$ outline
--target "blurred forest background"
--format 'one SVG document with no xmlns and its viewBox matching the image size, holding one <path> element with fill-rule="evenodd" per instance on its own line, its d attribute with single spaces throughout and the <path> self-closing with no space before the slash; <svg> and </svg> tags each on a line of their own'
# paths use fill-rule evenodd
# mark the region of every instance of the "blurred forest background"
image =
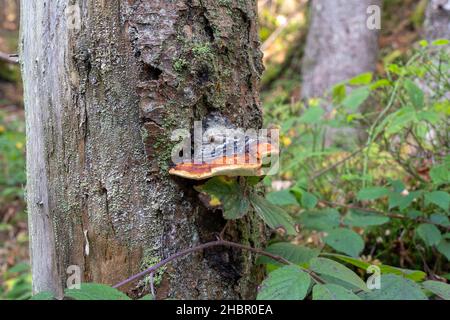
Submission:
<svg viewBox="0 0 450 320">
<path fill-rule="evenodd" d="M 448 212 L 450 200 L 449 194 L 448 117 L 450 113 L 449 99 L 449 51 L 439 49 L 447 45 L 445 41 L 427 42 L 424 25 L 428 0 L 384 0 L 382 8 L 382 26 L 379 34 L 358 35 L 359 30 L 351 30 L 356 36 L 344 43 L 332 26 L 329 30 L 322 17 L 306 0 L 259 0 L 260 35 L 266 70 L 260 83 L 266 125 L 274 124 L 281 128 L 282 160 L 280 175 L 265 179 L 268 200 L 298 215 L 303 230 L 294 243 L 323 248 L 327 252 L 362 258 L 363 263 L 390 265 L 412 270 L 423 270 L 430 279 L 445 281 L 449 279 L 450 240 Z M 0 299 L 28 299 L 31 293 L 28 253 L 26 208 L 24 200 L 25 170 L 25 130 L 21 83 L 19 67 L 8 54 L 16 53 L 19 28 L 19 8 L 17 0 L 0 0 Z M 342 61 L 330 55 L 338 50 L 333 45 L 346 49 L 346 60 Z M 320 51 L 319 45 L 330 45 L 329 52 Z M 330 10 L 331 14 L 346 14 L 345 10 Z"/>
</svg>

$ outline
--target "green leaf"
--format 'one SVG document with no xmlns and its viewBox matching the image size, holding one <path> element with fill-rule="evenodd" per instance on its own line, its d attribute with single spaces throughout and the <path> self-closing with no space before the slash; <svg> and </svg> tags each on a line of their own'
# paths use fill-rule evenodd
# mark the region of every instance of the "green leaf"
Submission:
<svg viewBox="0 0 450 320">
<path fill-rule="evenodd" d="M 381 79 L 379 80 L 378 80 L 370 86 L 371 91 L 372 90 L 375 90 L 381 87 L 388 87 L 392 85 L 390 81 L 386 79 Z"/>
<path fill-rule="evenodd" d="M 325 275 L 343 281 L 348 284 L 355 288 L 360 289 L 365 291 L 368 290 L 366 285 L 364 281 L 355 274 L 354 272 L 343 265 L 335 261 L 329 259 L 323 258 L 318 257 L 311 260 L 310 263 L 310 269 L 320 275 Z"/>
<path fill-rule="evenodd" d="M 373 73 L 369 72 L 368 73 L 364 73 L 357 76 L 349 80 L 348 83 L 351 85 L 367 85 L 371 83 L 373 77 Z"/>
<path fill-rule="evenodd" d="M 446 257 L 447 260 L 450 261 L 450 241 L 443 239 L 436 247 L 439 252 Z"/>
<path fill-rule="evenodd" d="M 340 215 L 338 211 L 334 209 L 326 209 L 318 211 L 306 211 L 300 214 L 297 220 L 302 225 L 307 229 L 311 230 L 326 231 L 330 230 L 339 226 L 340 222 Z"/>
<path fill-rule="evenodd" d="M 447 215 L 446 215 L 439 213 L 435 213 L 430 216 L 430 221 L 436 224 L 448 227 L 449 225 L 450 227 L 450 221 Z"/>
<path fill-rule="evenodd" d="M 303 300 L 307 295 L 311 281 L 311 279 L 309 275 L 299 267 L 294 265 L 290 265 L 278 269 L 270 273 L 267 279 L 263 281 L 261 288 L 257 296 L 257 300 Z"/>
<path fill-rule="evenodd" d="M 393 208 L 397 207 L 401 210 L 403 210 L 409 207 L 414 200 L 418 198 L 421 194 L 423 192 L 419 191 L 413 191 L 415 192 L 410 192 L 406 195 L 396 192 L 390 194 L 388 198 L 389 205 L 389 209 L 393 209 Z"/>
<path fill-rule="evenodd" d="M 329 234 L 324 238 L 325 243 L 337 251 L 341 252 L 354 257 L 358 256 L 364 248 L 364 242 L 360 235 L 352 230 L 345 228 L 340 228 L 330 231 Z"/>
<path fill-rule="evenodd" d="M 362 300 L 350 290 L 338 285 L 332 284 L 318 284 L 313 287 L 313 292 L 312 294 L 313 300 Z"/>
<path fill-rule="evenodd" d="M 438 245 L 442 238 L 441 234 L 439 230 L 435 225 L 431 224 L 420 224 L 416 229 L 416 233 L 424 242 L 427 246 L 431 246 Z"/>
<path fill-rule="evenodd" d="M 355 111 L 365 102 L 370 95 L 370 91 L 367 87 L 363 87 L 354 90 L 344 99 L 342 103 L 344 107 L 354 112 Z"/>
<path fill-rule="evenodd" d="M 408 79 L 405 82 L 405 88 L 411 101 L 416 108 L 423 108 L 424 104 L 424 93 L 412 80 Z"/>
<path fill-rule="evenodd" d="M 19 263 L 15 265 L 6 271 L 9 273 L 18 273 L 29 272 L 30 270 L 30 266 L 28 263 L 22 262 L 24 263 Z"/>
<path fill-rule="evenodd" d="M 302 191 L 301 198 L 301 203 L 304 208 L 308 209 L 312 209 L 316 206 L 318 202 L 318 198 L 313 194 L 305 191 Z"/>
<path fill-rule="evenodd" d="M 264 220 L 267 225 L 273 229 L 281 229 L 289 235 L 296 235 L 297 233 L 294 221 L 292 217 L 285 211 L 281 208 L 272 204 L 265 199 L 259 196 L 254 193 L 250 193 L 249 197 L 251 203 L 255 209 L 256 213 Z"/>
<path fill-rule="evenodd" d="M 360 190 L 358 193 L 357 196 L 358 201 L 359 200 L 375 200 L 383 197 L 388 195 L 390 191 L 386 188 L 382 187 L 371 187 Z"/>
<path fill-rule="evenodd" d="M 442 164 L 444 165 L 434 166 L 430 171 L 430 177 L 432 180 L 434 184 L 439 185 L 447 183 L 450 183 L 450 166 L 447 164 Z"/>
<path fill-rule="evenodd" d="M 296 245 L 291 243 L 283 242 L 279 242 L 271 245 L 265 249 L 265 251 L 275 255 L 281 256 L 292 263 L 299 265 L 303 265 L 309 263 L 310 259 L 317 257 L 321 251 L 318 249 L 312 249 L 302 246 Z M 272 259 L 266 256 L 260 256 L 257 260 L 259 264 L 271 264 L 279 266 L 284 265 L 279 262 Z"/>
<path fill-rule="evenodd" d="M 450 40 L 446 39 L 439 39 L 432 42 L 433 47 L 434 46 L 441 46 L 448 45 L 450 42 Z"/>
<path fill-rule="evenodd" d="M 419 285 L 414 282 L 410 280 L 397 275 L 390 274 L 386 275 L 381 275 L 381 289 L 376 289 L 369 292 L 361 293 L 359 296 L 366 300 L 427 300 L 426 295 L 422 291 Z"/>
<path fill-rule="evenodd" d="M 427 276 L 425 272 L 418 270 L 412 270 L 400 268 L 395 267 L 387 265 L 379 265 L 380 270 L 382 274 L 393 274 L 400 275 L 407 278 L 417 282 L 419 281 L 423 281 Z M 322 255 L 329 256 L 350 264 L 359 268 L 365 272 L 371 264 L 366 262 L 359 259 L 337 254 L 326 253 Z"/>
<path fill-rule="evenodd" d="M 280 191 L 272 192 L 266 194 L 266 199 L 273 204 L 279 206 L 297 205 L 298 204 L 296 199 L 294 195 L 288 190 L 284 190 Z"/>
<path fill-rule="evenodd" d="M 363 211 L 359 210 L 352 209 L 347 214 L 344 219 L 344 224 L 353 227 L 362 227 L 375 226 L 382 225 L 390 221 L 390 218 L 382 215 Z"/>
<path fill-rule="evenodd" d="M 309 107 L 305 112 L 300 118 L 299 121 L 300 123 L 311 124 L 315 124 L 320 122 L 325 112 L 321 107 Z"/>
<path fill-rule="evenodd" d="M 31 300 L 55 300 L 53 293 L 46 291 L 44 291 L 39 293 L 35 295 L 34 295 L 29 299 Z"/>
<path fill-rule="evenodd" d="M 65 289 L 65 297 L 69 297 L 78 300 L 131 300 L 128 296 L 118 290 L 111 287 L 103 284 L 91 283 L 82 283 L 80 289 Z"/>
<path fill-rule="evenodd" d="M 249 206 L 249 202 L 237 180 L 224 177 L 215 177 L 208 180 L 205 184 L 195 187 L 195 189 L 203 194 L 205 194 L 210 197 L 206 201 L 205 205 L 208 207 L 213 207 L 221 205 L 225 219 L 240 219 L 248 212 Z"/>
<path fill-rule="evenodd" d="M 441 191 L 435 191 L 433 192 L 425 193 L 425 206 L 427 206 L 431 204 L 434 204 L 446 211 L 448 211 L 450 203 L 450 196 L 447 192 Z"/>
<path fill-rule="evenodd" d="M 436 295 L 445 300 L 450 300 L 450 285 L 442 282 L 434 281 L 426 281 L 422 283 L 422 286 Z"/>
<path fill-rule="evenodd" d="M 341 83 L 336 85 L 335 85 L 332 90 L 332 95 L 333 101 L 335 104 L 339 104 L 345 99 L 346 95 L 346 88 L 345 84 Z"/>
<path fill-rule="evenodd" d="M 391 120 L 385 131 L 387 135 L 390 135 L 398 132 L 404 128 L 412 122 L 416 121 L 417 117 L 415 110 L 413 108 L 405 107 L 399 110 L 395 113 L 390 116 Z"/>
</svg>

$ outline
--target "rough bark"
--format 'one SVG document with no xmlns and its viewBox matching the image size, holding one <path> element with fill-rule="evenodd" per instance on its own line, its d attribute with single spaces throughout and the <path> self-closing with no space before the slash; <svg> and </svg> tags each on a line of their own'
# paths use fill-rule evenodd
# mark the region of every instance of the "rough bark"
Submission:
<svg viewBox="0 0 450 320">
<path fill-rule="evenodd" d="M 426 38 L 430 40 L 443 39 L 450 39 L 450 0 L 429 0 L 426 13 L 425 26 L 425 30 Z"/>
<path fill-rule="evenodd" d="M 262 124 L 258 98 L 258 83 L 262 68 L 256 22 L 256 4 L 254 0 L 226 1 L 202 0 L 147 1 L 135 0 L 46 0 L 36 1 L 22 0 L 21 5 L 21 57 L 25 91 L 27 134 L 27 197 L 29 216 L 33 286 L 34 291 L 51 290 L 61 296 L 67 276 L 66 269 L 70 264 L 82 267 L 83 281 L 113 284 L 171 254 L 204 241 L 213 240 L 225 223 L 220 212 L 209 212 L 199 204 L 192 183 L 170 177 L 167 173 L 172 145 L 170 135 L 173 129 L 193 127 L 193 122 L 213 113 L 218 113 L 239 127 L 256 128 Z M 194 299 L 253 298 L 260 271 L 253 266 L 254 255 L 234 249 L 220 248 L 205 251 L 174 262 L 163 272 L 157 296 Z M 261 224 L 250 215 L 245 221 L 234 223 L 227 235 L 231 239 L 257 246 L 262 242 Z M 69 29 L 64 12 L 68 5 L 79 5 L 81 12 L 81 30 Z M 141 294 L 142 282 L 125 289 L 135 295 Z"/>
<path fill-rule="evenodd" d="M 302 94 L 304 98 L 320 97 L 336 83 L 349 79 L 359 74 L 375 70 L 378 50 L 378 32 L 367 28 L 366 22 L 368 18 L 367 9 L 371 4 L 381 6 L 381 1 L 377 0 L 313 0 L 311 4 L 311 17 L 310 30 L 308 36 L 303 63 L 303 81 Z"/>
</svg>

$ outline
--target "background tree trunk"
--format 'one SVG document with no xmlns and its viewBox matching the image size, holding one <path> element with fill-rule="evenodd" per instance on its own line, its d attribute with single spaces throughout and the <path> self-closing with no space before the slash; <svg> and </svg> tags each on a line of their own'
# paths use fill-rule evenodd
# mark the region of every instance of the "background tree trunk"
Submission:
<svg viewBox="0 0 450 320">
<path fill-rule="evenodd" d="M 381 1 L 377 0 L 313 0 L 311 4 L 311 18 L 310 26 L 303 63 L 303 81 L 302 94 L 304 98 L 320 97 L 335 84 L 353 77 L 364 72 L 375 71 L 378 51 L 378 31 L 367 29 L 367 8 L 371 5 L 377 5 L 381 7 Z"/>
<path fill-rule="evenodd" d="M 172 146 L 170 135 L 173 129 L 193 127 L 193 122 L 215 111 L 238 126 L 258 128 L 262 123 L 258 97 L 258 82 L 262 69 L 257 32 L 255 1 L 178 0 L 174 1 L 84 0 L 22 0 L 21 5 L 21 55 L 25 92 L 27 135 L 27 192 L 34 291 L 51 290 L 61 296 L 67 276 L 66 269 L 69 265 L 81 266 L 84 282 L 115 283 L 171 254 L 204 241 L 213 240 L 225 223 L 220 212 L 209 212 L 200 205 L 191 183 L 173 178 L 167 174 Z M 158 296 L 195 299 L 252 298 L 261 272 L 253 266 L 254 254 L 220 247 L 172 263 L 165 271 L 158 289 Z M 258 246 L 264 241 L 261 224 L 250 215 L 244 222 L 233 223 L 227 235 L 229 239 Z M 65 9 L 70 5 L 79 6 L 81 13 L 81 29 L 69 29 Z M 130 294 L 142 295 L 143 282 L 125 288 Z"/>
<path fill-rule="evenodd" d="M 425 25 L 425 30 L 426 38 L 430 40 L 443 39 L 450 39 L 450 0 L 429 0 L 428 7 L 427 6 Z"/>
<path fill-rule="evenodd" d="M 302 98 L 305 99 L 321 97 L 336 84 L 363 73 L 375 71 L 378 52 L 378 31 L 369 29 L 367 25 L 368 15 L 367 10 L 370 5 L 378 5 L 381 9 L 381 0 L 312 0 L 310 12 L 310 27 L 304 54 L 302 69 L 303 82 L 302 87 Z M 337 129 L 327 128 L 324 145 L 329 146 L 338 139 L 345 144 L 362 133 L 351 129 L 341 128 Z M 327 104 L 323 106 L 329 113 L 332 109 L 332 104 Z"/>
</svg>

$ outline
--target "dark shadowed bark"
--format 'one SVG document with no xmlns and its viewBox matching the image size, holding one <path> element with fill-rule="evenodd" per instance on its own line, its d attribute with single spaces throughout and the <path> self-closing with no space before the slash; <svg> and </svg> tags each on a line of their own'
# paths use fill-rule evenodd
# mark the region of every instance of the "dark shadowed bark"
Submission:
<svg viewBox="0 0 450 320">
<path fill-rule="evenodd" d="M 167 175 L 172 145 L 170 138 L 173 129 L 193 127 L 193 122 L 215 113 L 244 128 L 257 128 L 262 124 L 258 96 L 258 83 L 262 68 L 256 22 L 256 4 L 254 0 L 233 1 L 197 0 L 152 1 L 114 0 L 47 0 L 35 1 L 23 0 L 21 4 L 21 58 L 24 81 L 27 130 L 27 198 L 29 215 L 33 285 L 34 291 L 51 290 L 61 295 L 67 277 L 66 268 L 72 264 L 82 268 L 83 281 L 113 284 L 176 252 L 199 243 L 212 240 L 225 224 L 220 212 L 208 212 L 199 202 L 192 183 Z M 221 248 L 207 250 L 177 261 L 166 268 L 157 289 L 159 298 L 169 297 L 199 299 L 210 298 L 252 298 L 261 272 L 253 266 L 254 254 L 236 249 Z M 250 216 L 241 222 L 233 223 L 227 235 L 229 239 L 260 247 L 264 239 L 260 224 Z M 79 6 L 81 14 L 81 29 L 69 29 L 65 10 L 70 4 Z M 124 289 L 135 295 L 141 295 L 142 282 Z"/>
</svg>

